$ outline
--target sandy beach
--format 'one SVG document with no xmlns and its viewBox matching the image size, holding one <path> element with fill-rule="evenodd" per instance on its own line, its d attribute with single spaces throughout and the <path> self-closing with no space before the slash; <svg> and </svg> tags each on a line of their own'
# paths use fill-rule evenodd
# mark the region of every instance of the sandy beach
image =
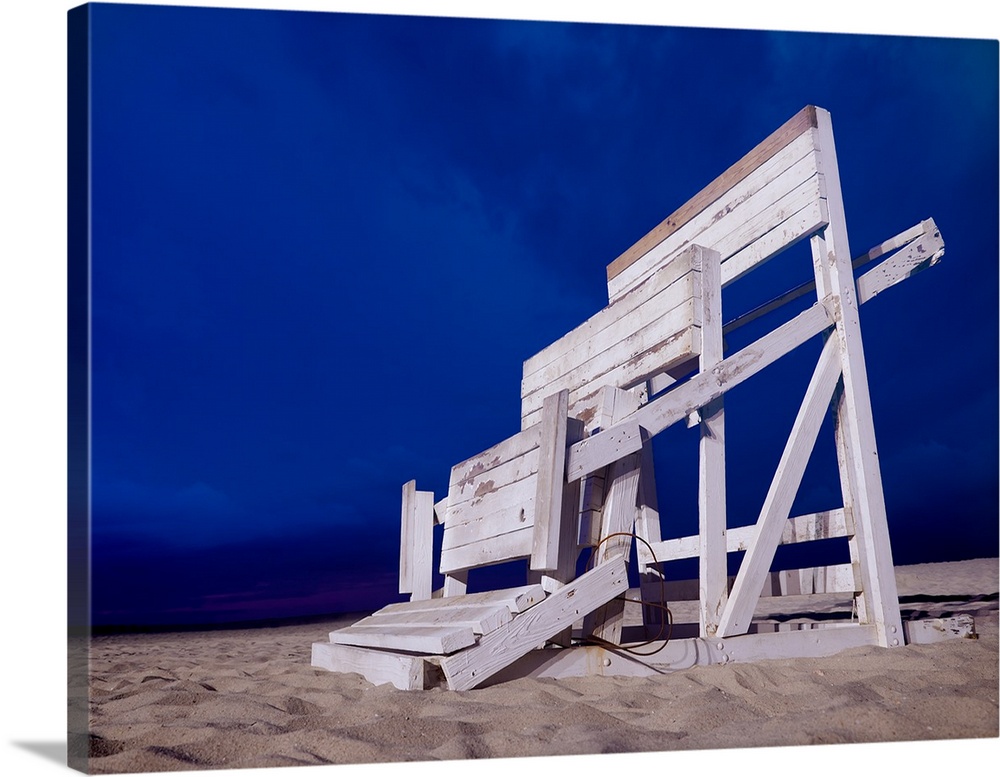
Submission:
<svg viewBox="0 0 1000 777">
<path fill-rule="evenodd" d="M 101 773 L 614 753 L 771 746 L 998 737 L 998 559 L 898 567 L 897 578 L 904 619 L 971 614 L 979 637 L 893 649 L 855 648 L 833 657 L 699 667 L 652 678 L 595 677 L 554 680 L 522 679 L 464 692 L 440 690 L 401 692 L 388 685 L 375 687 L 356 674 L 335 674 L 310 667 L 310 646 L 346 620 L 274 628 L 94 637 L 90 670 L 92 772 Z"/>
</svg>

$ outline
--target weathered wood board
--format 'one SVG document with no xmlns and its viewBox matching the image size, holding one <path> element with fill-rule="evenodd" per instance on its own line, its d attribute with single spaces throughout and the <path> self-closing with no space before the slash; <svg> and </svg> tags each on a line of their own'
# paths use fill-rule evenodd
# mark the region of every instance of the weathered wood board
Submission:
<svg viewBox="0 0 1000 777">
<path fill-rule="evenodd" d="M 594 429 L 603 387 L 629 388 L 700 353 L 702 313 L 702 250 L 693 246 L 681 252 L 644 281 L 550 346 L 524 362 L 522 384 L 522 430 L 537 422 L 543 397 L 556 390 L 569 389 L 569 415 L 583 421 L 587 432 Z"/>
</svg>

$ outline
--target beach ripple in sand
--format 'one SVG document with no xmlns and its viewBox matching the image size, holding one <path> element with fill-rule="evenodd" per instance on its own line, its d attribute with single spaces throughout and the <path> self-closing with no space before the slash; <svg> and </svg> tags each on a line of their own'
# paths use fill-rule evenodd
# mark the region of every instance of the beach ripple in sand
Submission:
<svg viewBox="0 0 1000 777">
<path fill-rule="evenodd" d="M 90 664 L 92 772 L 102 773 L 580 754 L 998 736 L 998 678 L 997 577 L 995 560 L 900 568 L 898 582 L 905 606 L 939 616 L 944 610 L 974 613 L 980 638 L 884 650 L 858 647 L 831 658 L 783 660 L 705 667 L 653 678 L 572 678 L 559 681 L 523 679 L 465 692 L 400 692 L 390 686 L 374 687 L 357 675 L 331 673 L 310 667 L 310 643 L 320 640 L 336 623 L 236 631 L 95 637 Z"/>
</svg>

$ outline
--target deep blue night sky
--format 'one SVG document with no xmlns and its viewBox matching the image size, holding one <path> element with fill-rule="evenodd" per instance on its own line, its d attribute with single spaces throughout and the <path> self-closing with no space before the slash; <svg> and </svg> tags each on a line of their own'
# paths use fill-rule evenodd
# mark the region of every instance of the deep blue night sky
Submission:
<svg viewBox="0 0 1000 777">
<path fill-rule="evenodd" d="M 451 465 L 518 431 L 521 362 L 606 305 L 605 265 L 803 106 L 814 103 L 832 112 L 853 255 L 931 216 L 947 243 L 943 262 L 864 306 L 861 316 L 895 561 L 909 563 L 996 555 L 998 494 L 998 47 L 987 41 L 96 4 L 92 13 L 92 463 L 93 619 L 97 625 L 198 623 L 370 609 L 396 597 L 400 486 L 409 479 L 443 497 Z M 727 398 L 729 505 L 736 524 L 755 519 L 819 347 L 814 343 Z M 665 537 L 693 531 L 695 503 L 693 431 L 671 429 L 656 440 Z M 840 506 L 830 430 L 826 429 L 795 508 L 811 510 Z M 726 294 L 727 317 L 807 279 L 790 261 Z"/>
</svg>

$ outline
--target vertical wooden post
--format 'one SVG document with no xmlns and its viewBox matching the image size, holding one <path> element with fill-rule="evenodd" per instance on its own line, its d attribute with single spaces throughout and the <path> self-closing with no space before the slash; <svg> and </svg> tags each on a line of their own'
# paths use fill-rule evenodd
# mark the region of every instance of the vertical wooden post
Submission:
<svg viewBox="0 0 1000 777">
<path fill-rule="evenodd" d="M 725 424 L 723 396 L 701 408 L 699 456 L 699 629 L 701 638 L 715 636 L 728 597 L 726 519 Z M 720 256 L 716 251 L 699 246 L 701 316 L 702 320 L 702 349 L 699 366 L 702 373 L 708 372 L 723 359 Z"/>
<path fill-rule="evenodd" d="M 879 645 L 895 647 L 904 643 L 882 485 L 858 311 L 859 304 L 853 274 L 831 117 L 827 111 L 817 108 L 817 118 L 821 164 L 826 183 L 829 224 L 822 234 L 812 238 L 813 260 L 819 298 L 832 296 L 843 377 L 842 410 L 838 411 L 843 449 L 840 461 L 847 469 L 857 539 L 862 581 L 866 600 L 865 615 L 875 626 Z"/>
<path fill-rule="evenodd" d="M 434 502 L 433 492 L 417 491 L 415 480 L 410 480 L 402 488 L 400 566 L 399 593 L 411 593 L 411 601 L 424 600 L 432 598 Z"/>
<path fill-rule="evenodd" d="M 610 465 L 605 476 L 605 497 L 601 512 L 601 524 L 600 539 L 610 538 L 603 542 L 597 552 L 596 565 L 617 555 L 627 554 L 631 544 L 631 538 L 621 535 L 632 532 L 637 516 L 637 503 L 642 455 L 641 451 L 626 456 Z M 617 644 L 620 640 L 624 611 L 624 601 L 614 599 L 584 619 L 584 635 L 591 634 L 600 639 Z M 618 423 L 638 408 L 639 400 L 637 396 L 628 391 L 609 386 L 604 388 L 605 400 L 602 404 L 603 417 L 599 427 L 604 428 Z"/>
<path fill-rule="evenodd" d="M 652 551 L 646 545 L 654 546 L 661 541 L 661 530 L 656 481 L 653 458 L 652 441 L 648 440 L 643 443 L 640 466 L 638 503 L 638 513 L 635 528 L 636 536 L 646 542 L 636 541 L 636 551 L 641 597 L 643 602 L 650 603 L 642 608 L 642 616 L 647 638 L 658 638 L 665 621 L 665 612 L 651 603 L 664 604 L 662 587 L 663 573 L 654 562 Z"/>
</svg>

